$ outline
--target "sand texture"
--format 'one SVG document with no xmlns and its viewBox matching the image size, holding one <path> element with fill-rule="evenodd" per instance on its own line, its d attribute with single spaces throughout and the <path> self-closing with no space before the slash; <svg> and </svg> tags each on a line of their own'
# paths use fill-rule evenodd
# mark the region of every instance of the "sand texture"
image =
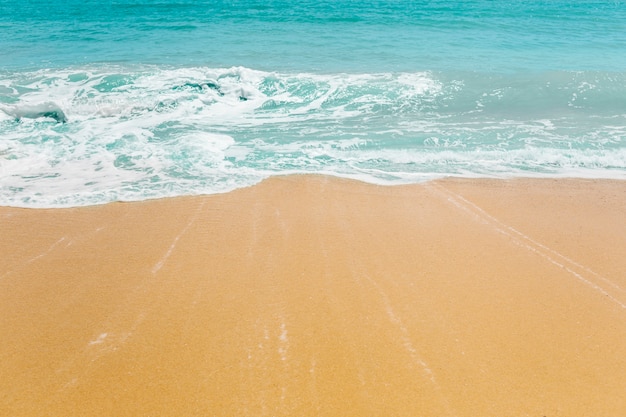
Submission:
<svg viewBox="0 0 626 417">
<path fill-rule="evenodd" d="M 626 416 L 626 182 L 585 180 L 446 180 L 408 186 L 384 187 L 318 176 L 275 177 L 258 185 L 222 195 L 170 199 L 59 210 L 0 208 L 0 416 L 89 416 L 412 416 L 568 416 Z"/>
</svg>

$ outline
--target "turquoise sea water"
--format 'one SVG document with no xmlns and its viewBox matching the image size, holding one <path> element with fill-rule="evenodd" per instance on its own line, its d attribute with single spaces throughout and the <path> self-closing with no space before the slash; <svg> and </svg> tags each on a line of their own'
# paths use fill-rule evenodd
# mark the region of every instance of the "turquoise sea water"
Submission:
<svg viewBox="0 0 626 417">
<path fill-rule="evenodd" d="M 416 1 L 400 0 L 354 1 L 219 0 L 183 1 L 120 0 L 116 1 L 62 0 L 56 2 L 0 0 L 0 204 L 33 207 L 60 207 L 188 194 L 223 192 L 255 183 L 268 176 L 289 173 L 326 173 L 386 184 L 414 182 L 445 176 L 557 176 L 626 178 L 626 3 L 619 1 Z"/>
</svg>

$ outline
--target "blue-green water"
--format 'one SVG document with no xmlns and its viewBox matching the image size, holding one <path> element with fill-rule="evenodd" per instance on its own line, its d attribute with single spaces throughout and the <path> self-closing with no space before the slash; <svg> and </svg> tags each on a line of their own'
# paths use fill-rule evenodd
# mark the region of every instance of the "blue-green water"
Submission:
<svg viewBox="0 0 626 417">
<path fill-rule="evenodd" d="M 626 3 L 619 1 L 409 1 L 405 0 L 337 1 L 234 0 L 230 1 L 64 0 L 56 2 L 0 0 L 0 204 L 32 207 L 69 206 L 187 194 L 224 192 L 281 173 L 324 173 L 388 184 L 414 182 L 444 176 L 562 176 L 626 178 Z"/>
</svg>

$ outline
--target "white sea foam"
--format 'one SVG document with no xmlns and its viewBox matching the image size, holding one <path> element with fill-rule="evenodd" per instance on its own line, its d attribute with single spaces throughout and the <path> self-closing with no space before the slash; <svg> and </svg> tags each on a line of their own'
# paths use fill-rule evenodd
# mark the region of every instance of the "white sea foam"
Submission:
<svg viewBox="0 0 626 417">
<path fill-rule="evenodd" d="M 108 66 L 42 70 L 29 73 L 4 73 L 0 79 L 0 105 L 9 111 L 0 112 L 0 205 L 51 207 L 97 204 L 115 200 L 133 200 L 187 194 L 224 192 L 255 183 L 268 176 L 289 173 L 322 173 L 388 184 L 412 182 L 443 176 L 575 176 L 623 178 L 626 167 L 626 113 L 603 104 L 616 102 L 622 79 L 564 73 L 541 79 L 496 78 L 492 81 L 429 72 L 362 74 L 281 74 L 242 68 L 169 68 L 151 67 L 129 68 Z M 44 117 L 16 120 L 10 109 L 41 109 L 51 102 L 68 123 Z M 574 95 L 583 111 L 571 108 L 571 99 Z"/>
</svg>

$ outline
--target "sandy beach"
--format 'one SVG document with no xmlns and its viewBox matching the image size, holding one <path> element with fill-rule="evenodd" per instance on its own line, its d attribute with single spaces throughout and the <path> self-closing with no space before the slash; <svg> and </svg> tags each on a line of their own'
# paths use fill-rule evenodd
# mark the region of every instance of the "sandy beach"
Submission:
<svg viewBox="0 0 626 417">
<path fill-rule="evenodd" d="M 626 181 L 543 179 L 490 180 L 450 179 L 405 186 L 386 187 L 321 176 L 288 176 L 271 178 L 255 186 L 220 195 L 190 197 L 57 210 L 0 208 L 0 416 L 361 416 L 568 416 L 626 416 Z"/>
</svg>

